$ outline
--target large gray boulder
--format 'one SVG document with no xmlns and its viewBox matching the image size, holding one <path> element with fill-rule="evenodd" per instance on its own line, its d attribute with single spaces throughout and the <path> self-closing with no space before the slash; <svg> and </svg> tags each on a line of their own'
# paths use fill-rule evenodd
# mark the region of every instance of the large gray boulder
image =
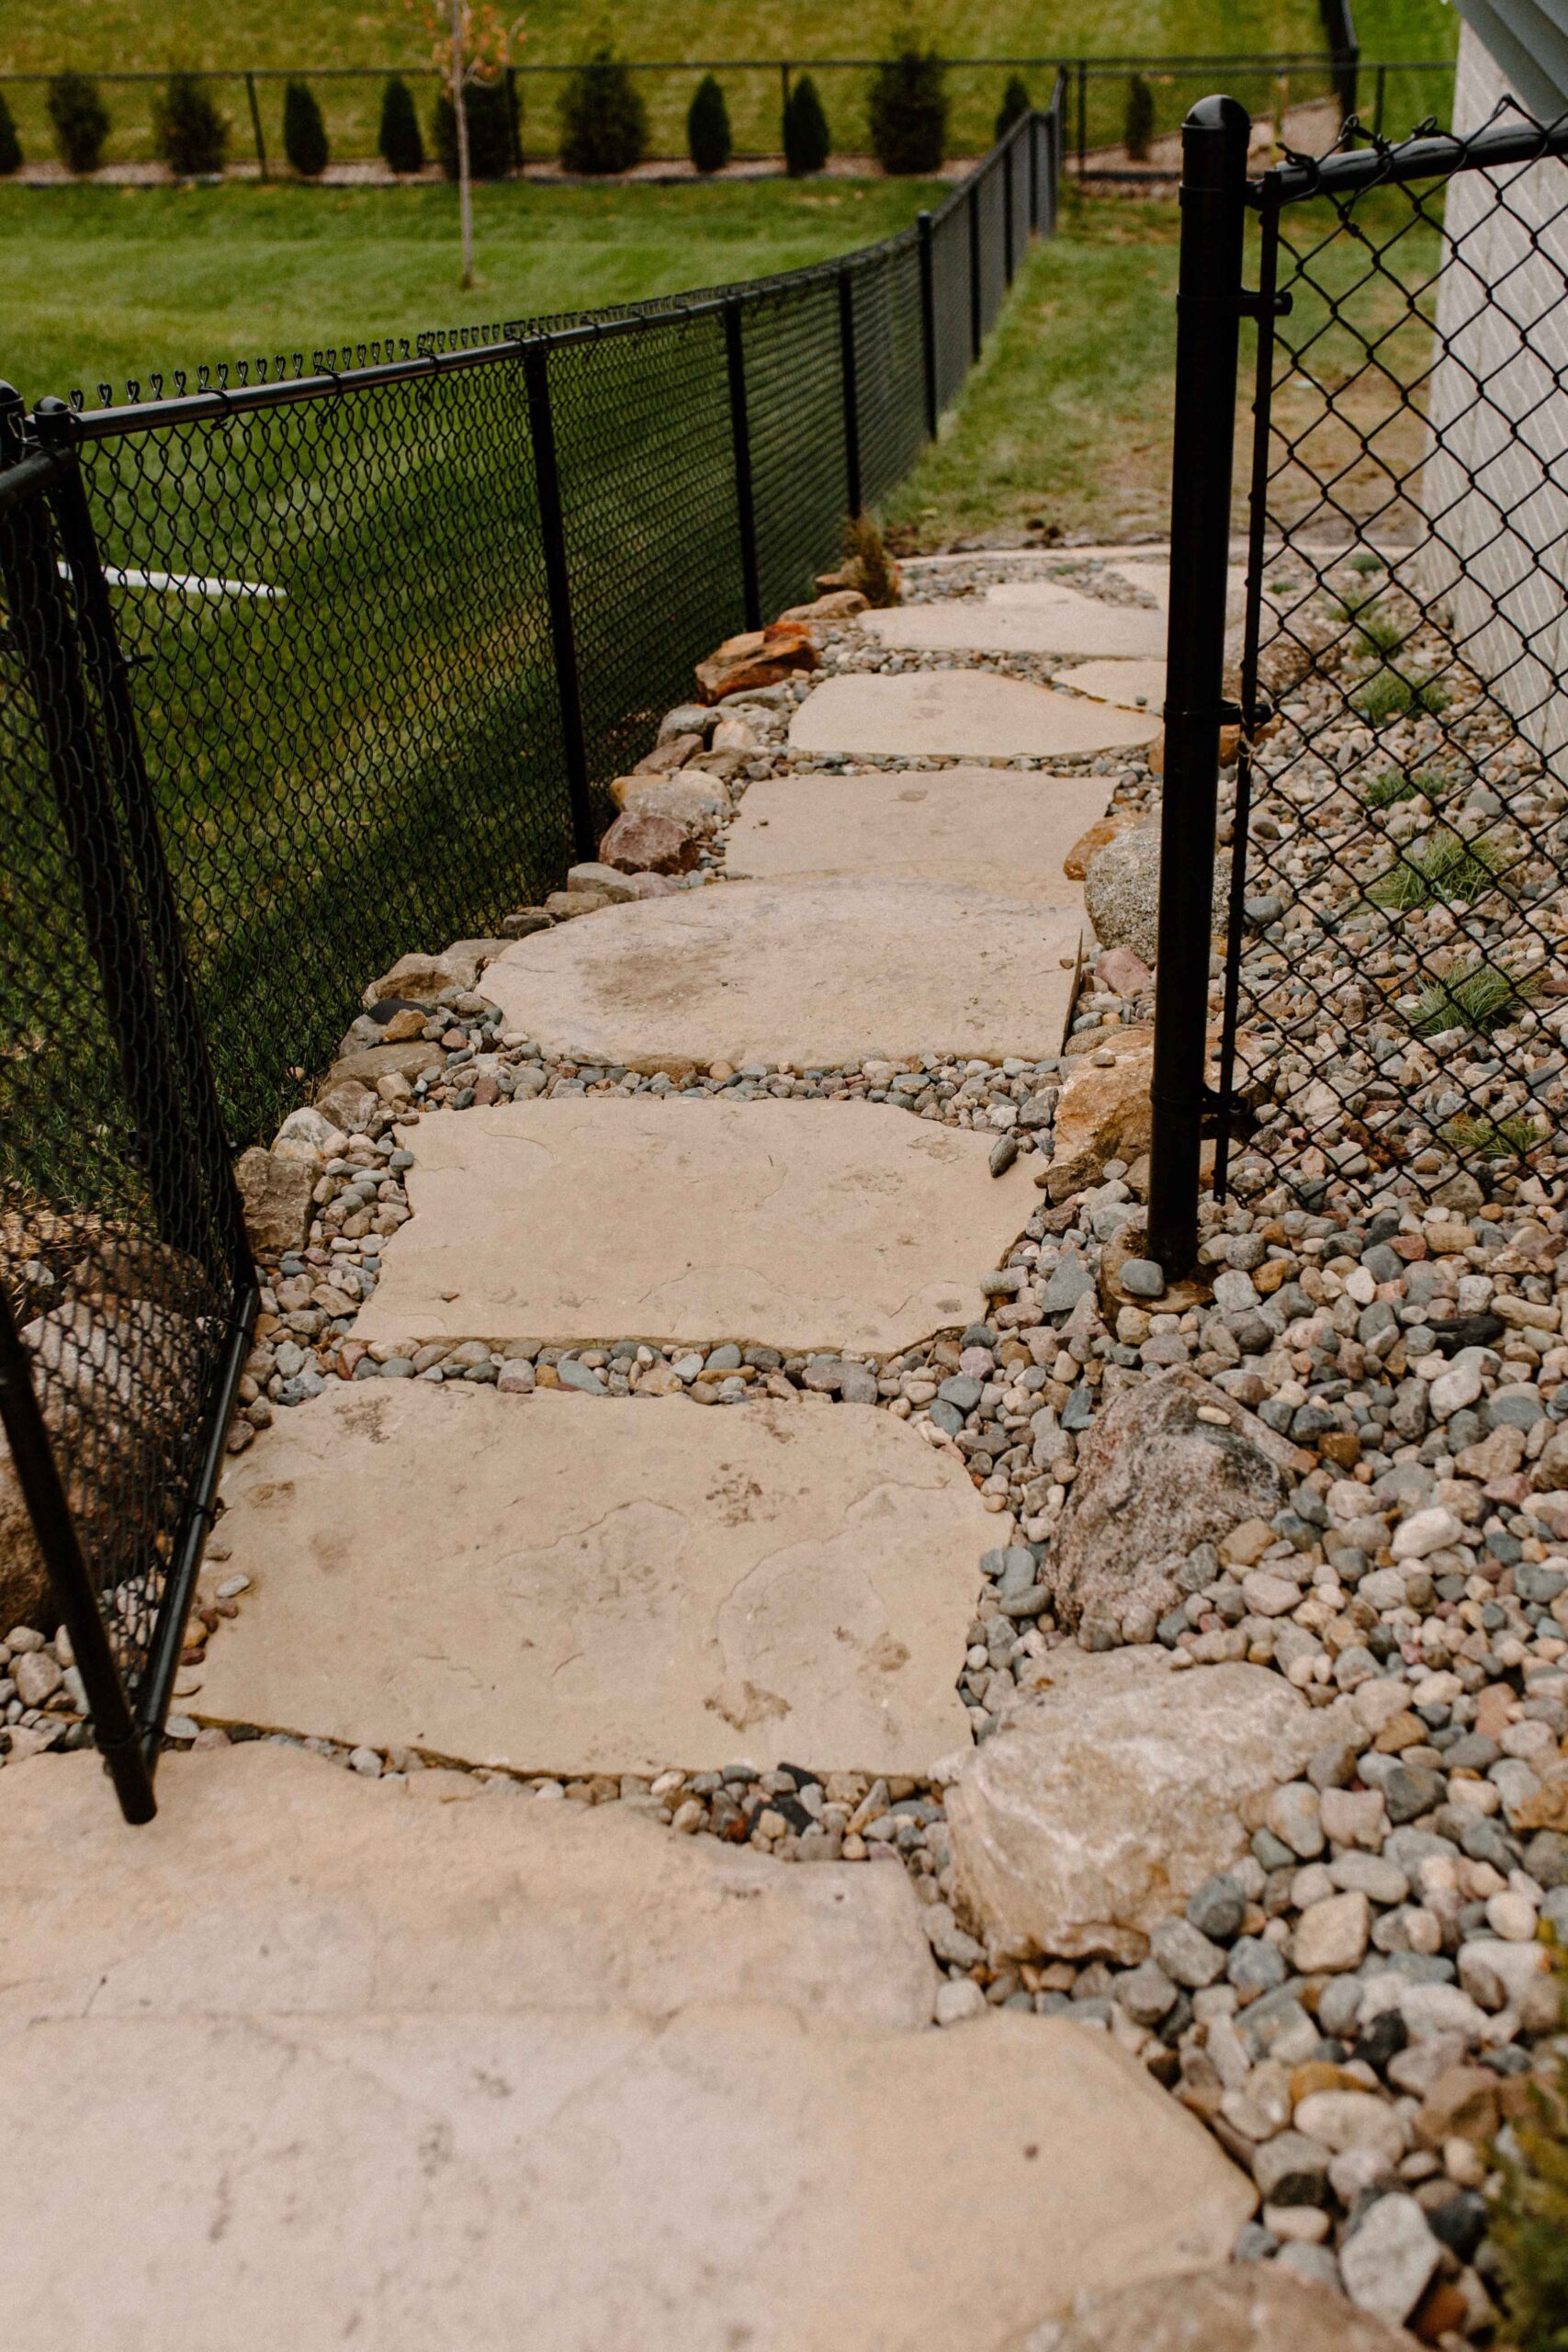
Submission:
<svg viewBox="0 0 1568 2352">
<path fill-rule="evenodd" d="M 1200 1543 L 1216 1542 L 1245 1520 L 1272 1517 L 1287 1498 L 1294 1448 L 1228 1395 L 1187 1368 L 1177 1367 L 1124 1391 L 1079 1442 L 1077 1475 L 1057 1539 L 1042 1573 L 1062 1624 L 1086 1633 L 1118 1633 L 1128 1616 L 1159 1619 L 1183 1597 L 1178 1574 Z"/>
<path fill-rule="evenodd" d="M 1085 908 L 1102 947 L 1128 946 L 1152 967 L 1157 953 L 1160 839 L 1157 827 L 1146 826 L 1120 834 L 1099 851 L 1089 865 L 1084 881 Z M 1222 932 L 1225 928 L 1229 879 L 1228 863 L 1215 864 L 1211 929 Z"/>
</svg>

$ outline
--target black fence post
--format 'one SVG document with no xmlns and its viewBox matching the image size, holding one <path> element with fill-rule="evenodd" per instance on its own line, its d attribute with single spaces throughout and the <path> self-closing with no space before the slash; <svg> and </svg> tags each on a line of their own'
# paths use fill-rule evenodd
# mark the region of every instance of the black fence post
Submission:
<svg viewBox="0 0 1568 2352">
<path fill-rule="evenodd" d="M 98 1747 L 126 1820 L 133 1825 L 150 1822 L 156 1811 L 149 1760 L 108 1638 L 31 1374 L 30 1363 L 4 1290 L 0 1288 L 0 1416 L 17 1478 L 72 1645 Z"/>
<path fill-rule="evenodd" d="M 247 71 L 244 75 L 247 96 L 259 168 L 259 176 L 265 182 L 268 177 L 267 158 L 254 73 Z"/>
<path fill-rule="evenodd" d="M 852 270 L 847 267 L 839 272 L 838 286 L 843 429 L 845 458 L 847 509 L 852 517 L 862 514 L 862 494 Z"/>
<path fill-rule="evenodd" d="M 1088 72 L 1087 61 L 1080 58 L 1077 65 L 1077 142 L 1079 182 L 1081 186 L 1086 167 L 1088 146 L 1087 103 Z"/>
<path fill-rule="evenodd" d="M 1031 115 L 1028 132 L 1029 191 L 1029 227 L 1032 235 L 1039 235 L 1042 227 L 1040 148 L 1043 117 L 1036 111 Z"/>
<path fill-rule="evenodd" d="M 934 286 L 933 233 L 932 215 L 927 210 L 918 215 L 920 310 L 922 342 L 922 368 L 927 437 L 934 440 L 938 432 L 939 415 Z"/>
<path fill-rule="evenodd" d="M 738 297 L 725 301 L 724 320 L 745 626 L 752 631 L 761 627 L 755 508 L 744 356 L 743 305 Z"/>
<path fill-rule="evenodd" d="M 1173 1277 L 1186 1272 L 1196 1256 L 1201 1126 L 1204 1108 L 1218 772 L 1231 526 L 1230 514 L 1250 118 L 1238 101 L 1216 96 L 1198 102 L 1183 125 L 1168 623 L 1148 1230 L 1150 1251 Z"/>
<path fill-rule="evenodd" d="M 592 861 L 597 848 L 591 797 L 557 451 L 548 376 L 548 345 L 543 339 L 529 342 L 524 349 L 523 365 L 538 501 L 541 539 L 561 723 L 563 753 L 571 813 L 575 854 L 578 861 Z"/>
<path fill-rule="evenodd" d="M 969 270 L 969 316 L 971 361 L 979 359 L 983 339 L 983 322 L 980 228 L 978 208 L 978 183 L 976 179 L 970 182 L 966 205 L 967 242 Z"/>
</svg>

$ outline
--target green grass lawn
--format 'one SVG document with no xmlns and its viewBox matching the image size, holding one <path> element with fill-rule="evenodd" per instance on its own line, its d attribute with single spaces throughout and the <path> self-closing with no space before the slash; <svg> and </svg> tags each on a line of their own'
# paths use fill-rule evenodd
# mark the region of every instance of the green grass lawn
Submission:
<svg viewBox="0 0 1568 2352">
<path fill-rule="evenodd" d="M 427 54 L 415 20 L 391 0 L 369 8 L 360 0 L 295 0 L 287 10 L 243 0 L 105 0 L 67 25 L 52 0 L 9 0 L 0 40 L 0 72 L 164 70 L 173 62 L 206 67 L 421 66 Z M 1079 0 L 1069 17 L 1050 0 L 951 0 L 926 18 L 948 54 L 978 58 L 1199 54 L 1262 51 L 1321 51 L 1323 40 L 1316 0 L 1234 0 L 1220 13 L 1204 0 Z M 852 12 L 820 0 L 705 0 L 698 9 L 670 0 L 623 0 L 604 18 L 571 0 L 533 0 L 518 59 L 526 65 L 571 62 L 599 22 L 609 21 L 623 55 L 654 61 L 865 58 L 882 50 L 901 13 L 903 0 L 872 0 Z M 1450 56 L 1455 41 L 1455 13 L 1437 0 L 1364 0 L 1356 15 L 1364 56 Z M 779 79 L 772 63 L 725 76 L 738 144 L 744 150 L 776 151 Z M 344 155 L 373 153 L 378 85 L 324 81 L 318 87 L 335 149 Z M 1005 74 L 969 69 L 953 75 L 954 152 L 976 153 L 987 143 Z M 683 115 L 695 77 L 684 69 L 645 79 L 657 153 L 683 153 Z M 830 69 L 818 76 L 838 148 L 863 149 L 863 76 Z M 116 122 L 110 153 L 130 158 L 148 153 L 148 88 L 105 91 Z M 555 78 L 529 79 L 525 141 L 531 155 L 553 153 Z M 8 94 L 30 155 L 51 153 L 39 91 L 14 86 Z M 1097 128 L 1114 137 L 1123 94 L 1110 83 L 1097 90 Z M 238 153 L 249 153 L 249 120 L 243 87 L 226 92 Z M 1200 88 L 1186 81 L 1156 96 L 1163 127 Z M 280 85 L 264 85 L 264 115 L 274 153 L 279 150 Z M 1034 76 L 1042 100 L 1048 76 Z"/>
<path fill-rule="evenodd" d="M 432 326 L 571 311 L 794 268 L 892 234 L 943 192 L 922 181 L 541 189 L 513 183 L 475 191 L 479 285 L 472 294 L 458 293 L 456 193 L 444 187 L 378 189 L 276 187 L 39 189 L 0 187 L 0 368 L 28 397 L 123 382 L 199 364 L 413 334 Z"/>
<path fill-rule="evenodd" d="M 979 535 L 1021 536 L 1032 517 L 1068 533 L 1088 531 L 1110 538 L 1164 527 L 1168 491 L 1178 211 L 1175 203 L 1090 197 L 1065 201 L 1058 237 L 1035 250 L 1016 282 L 1010 303 L 942 433 L 887 506 L 886 517 L 912 547 L 931 548 Z"/>
</svg>

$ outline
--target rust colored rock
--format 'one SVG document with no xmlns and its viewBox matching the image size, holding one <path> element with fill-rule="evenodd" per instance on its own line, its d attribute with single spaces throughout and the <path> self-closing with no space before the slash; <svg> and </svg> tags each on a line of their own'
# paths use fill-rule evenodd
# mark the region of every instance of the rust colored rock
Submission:
<svg viewBox="0 0 1568 2352">
<path fill-rule="evenodd" d="M 1076 1059 L 1056 1104 L 1054 1153 L 1045 1186 L 1051 1201 L 1063 1203 L 1089 1184 L 1097 1182 L 1111 1159 L 1134 1160 L 1149 1148 L 1152 1130 L 1150 1094 L 1153 1060 L 1153 1030 L 1145 1025 L 1122 1029 L 1107 1049 L 1117 1057 L 1112 1067 L 1100 1069 L 1084 1057 Z"/>
<path fill-rule="evenodd" d="M 1063 862 L 1062 871 L 1066 879 L 1082 881 L 1094 856 L 1129 827 L 1129 820 L 1106 817 L 1088 828 L 1072 845 Z"/>
<path fill-rule="evenodd" d="M 23 1624 L 42 1631 L 51 1631 L 58 1616 L 50 1582 L 4 1437 L 0 1434 L 0 1634 Z"/>
<path fill-rule="evenodd" d="M 600 845 L 600 861 L 625 873 L 672 874 L 689 872 L 697 863 L 703 836 L 692 826 L 670 816 L 635 809 L 622 812 L 604 835 Z"/>
<path fill-rule="evenodd" d="M 727 640 L 694 671 L 702 701 L 711 705 L 735 695 L 783 683 L 792 673 L 809 672 L 818 666 L 818 653 L 808 628 L 801 621 L 774 622 L 761 631 L 745 632 Z"/>
<path fill-rule="evenodd" d="M 1130 948 L 1120 946 L 1108 949 L 1100 958 L 1095 972 L 1096 983 L 1102 989 L 1108 989 L 1123 997 L 1132 997 L 1152 985 L 1153 975 L 1148 966 Z"/>
</svg>

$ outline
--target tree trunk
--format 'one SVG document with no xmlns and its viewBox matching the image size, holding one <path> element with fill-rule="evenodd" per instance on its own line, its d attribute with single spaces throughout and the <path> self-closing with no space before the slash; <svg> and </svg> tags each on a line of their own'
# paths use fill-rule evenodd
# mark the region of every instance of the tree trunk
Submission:
<svg viewBox="0 0 1568 2352">
<path fill-rule="evenodd" d="M 463 47 L 463 0 L 450 0 L 452 51 L 450 75 L 457 153 L 462 265 L 460 284 L 466 290 L 473 285 L 473 234 L 468 131 L 466 111 L 466 77 Z"/>
</svg>

